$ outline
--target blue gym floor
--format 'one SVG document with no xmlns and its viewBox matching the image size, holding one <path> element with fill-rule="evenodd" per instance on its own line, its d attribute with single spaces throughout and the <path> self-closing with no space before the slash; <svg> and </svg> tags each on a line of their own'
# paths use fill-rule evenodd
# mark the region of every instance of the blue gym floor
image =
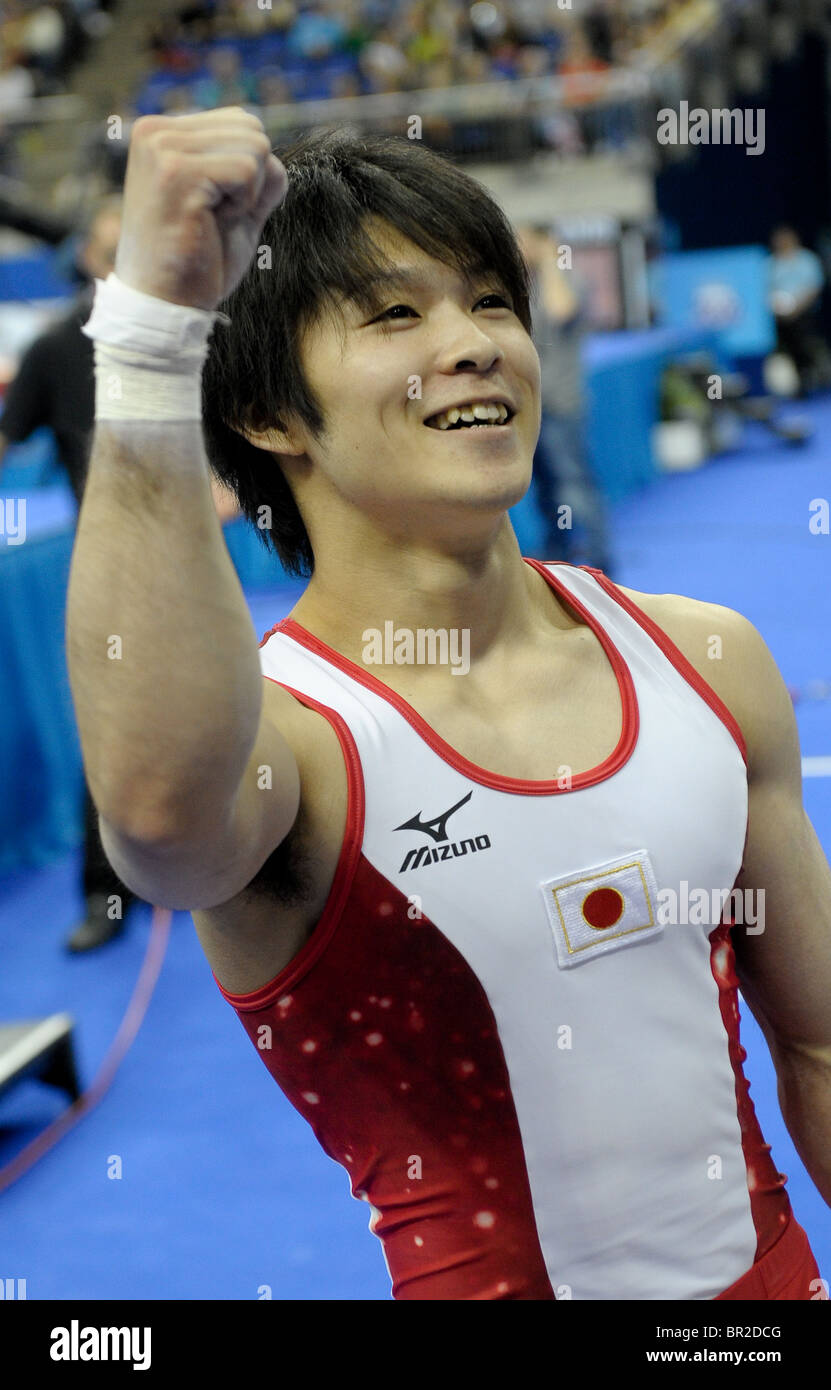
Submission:
<svg viewBox="0 0 831 1390">
<path fill-rule="evenodd" d="M 309 1127 L 284 1100 L 213 981 L 187 913 L 173 915 L 167 955 L 143 1024 L 108 1093 L 56 1146 L 1 1195 L 0 1278 L 25 1279 L 28 1299 L 258 1299 L 357 1300 L 390 1298 L 390 1285 L 379 1242 L 368 1232 L 368 1207 L 351 1199 L 346 1173 L 320 1151 Z M 831 399 L 799 407 L 817 429 L 813 442 L 797 449 L 780 443 L 758 426 L 747 427 L 743 448 L 690 474 L 668 476 L 612 511 L 616 581 L 644 592 L 678 592 L 738 609 L 759 628 L 789 685 L 804 688 L 810 680 L 831 680 L 831 537 L 809 531 L 810 501 L 831 496 Z M 147 946 L 150 909 L 135 908 L 124 937 L 90 956 L 70 957 L 61 949 L 68 930 L 81 913 L 78 854 L 47 869 L 10 876 L 0 882 L 0 1020 L 68 1011 L 75 1017 L 81 1083 L 89 1086 L 110 1046 L 133 989 Z M 791 1202 L 811 1241 L 823 1275 L 831 1277 L 831 1214 L 804 1170 L 780 1117 L 770 1054 L 747 1007 L 742 1007 L 742 1033 L 752 1097 L 776 1165 L 788 1176 Z M 36 1082 L 24 1082 L 0 1099 L 0 1166 L 9 1160 L 65 1107 L 65 1097 Z M 802 698 L 796 706 L 803 757 L 831 756 L 831 702 Z M 805 775 L 805 805 L 822 844 L 831 855 L 831 779 Z M 298 585 L 251 598 L 256 628 L 261 635 L 284 615 L 300 591 Z M 114 1154 L 121 1158 L 122 1178 L 107 1177 Z"/>
</svg>

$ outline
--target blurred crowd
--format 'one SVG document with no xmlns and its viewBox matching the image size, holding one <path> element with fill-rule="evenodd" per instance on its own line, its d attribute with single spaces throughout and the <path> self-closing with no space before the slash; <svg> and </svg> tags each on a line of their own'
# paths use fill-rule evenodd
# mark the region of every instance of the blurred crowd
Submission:
<svg viewBox="0 0 831 1390">
<path fill-rule="evenodd" d="M 151 66 L 136 105 L 141 113 L 210 108 L 231 102 L 266 105 L 305 99 L 401 91 L 549 75 L 572 79 L 574 102 L 582 99 L 581 79 L 634 61 L 673 31 L 715 12 L 714 0 L 583 0 L 578 13 L 551 0 L 500 0 L 470 4 L 468 0 L 275 0 L 265 9 L 243 0 L 209 0 L 187 6 L 151 27 L 148 36 Z"/>
<path fill-rule="evenodd" d="M 51 0 L 46 5 L 37 0 L 0 0 L 0 115 L 14 112 L 36 97 L 60 93 L 73 66 L 86 55 L 90 41 L 107 30 L 112 0 Z"/>
<path fill-rule="evenodd" d="M 121 63 L 105 52 L 89 86 L 89 118 L 79 122 L 76 154 L 51 187 L 54 210 L 69 213 L 122 182 L 127 149 L 100 116 L 117 111 L 127 123 L 144 114 L 178 114 L 236 104 L 273 113 L 265 121 L 274 141 L 286 146 L 308 126 L 310 101 L 432 89 L 453 94 L 423 114 L 423 137 L 434 149 L 459 159 L 514 162 L 544 151 L 563 157 L 648 153 L 664 160 L 687 155 L 687 147 L 655 149 L 654 110 L 684 96 L 704 106 L 726 106 L 731 88 L 749 95 L 764 84 L 767 58 L 789 56 L 803 26 L 788 0 L 400 0 L 196 0 L 162 5 L 161 0 L 0 0 L 0 202 L 5 179 L 24 181 L 23 120 L 7 111 L 27 99 L 36 125 L 35 102 L 26 93 L 55 93 L 93 34 L 106 33 L 117 4 L 116 28 L 125 19 L 132 42 Z M 561 82 L 556 98 L 542 104 L 483 107 L 480 85 L 554 77 Z M 356 120 L 377 131 L 400 132 L 400 116 L 356 111 Z"/>
</svg>

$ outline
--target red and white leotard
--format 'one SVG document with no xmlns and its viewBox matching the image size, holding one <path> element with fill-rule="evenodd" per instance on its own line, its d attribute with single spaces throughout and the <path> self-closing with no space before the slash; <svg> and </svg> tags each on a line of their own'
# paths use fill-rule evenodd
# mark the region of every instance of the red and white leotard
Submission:
<svg viewBox="0 0 831 1390">
<path fill-rule="evenodd" d="M 372 671 L 342 657 L 289 618 L 276 626 L 260 644 L 262 673 L 329 720 L 340 740 L 348 776 L 348 819 L 328 905 L 307 945 L 271 983 L 245 996 L 225 994 L 284 1094 L 309 1123 L 326 1153 L 348 1172 L 353 1194 L 372 1205 L 371 1228 L 382 1243 L 395 1299 L 715 1299 L 762 1259 L 794 1223 L 784 1184 L 761 1133 L 745 1081 L 730 930 L 721 920 L 661 922 L 659 893 L 731 892 L 743 861 L 748 801 L 744 740 L 730 712 L 664 633 L 598 570 L 529 561 L 594 630 L 617 677 L 623 718 L 618 746 L 600 766 L 569 779 L 531 781 L 495 775 L 462 758 Z M 556 778 L 558 754 L 540 745 L 540 769 Z"/>
</svg>

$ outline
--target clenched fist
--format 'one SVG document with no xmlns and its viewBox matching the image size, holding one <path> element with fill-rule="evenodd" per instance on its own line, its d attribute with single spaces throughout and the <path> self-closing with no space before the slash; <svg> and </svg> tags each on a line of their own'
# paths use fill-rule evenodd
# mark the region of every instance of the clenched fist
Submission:
<svg viewBox="0 0 831 1390">
<path fill-rule="evenodd" d="M 271 152 L 270 142 L 259 118 L 238 107 L 228 107 L 192 115 L 141 117 L 133 124 L 123 197 L 122 228 L 114 272 L 127 286 L 171 302 L 211 311 L 237 285 L 252 260 L 264 222 L 271 211 L 281 203 L 289 186 L 285 168 Z"/>
</svg>

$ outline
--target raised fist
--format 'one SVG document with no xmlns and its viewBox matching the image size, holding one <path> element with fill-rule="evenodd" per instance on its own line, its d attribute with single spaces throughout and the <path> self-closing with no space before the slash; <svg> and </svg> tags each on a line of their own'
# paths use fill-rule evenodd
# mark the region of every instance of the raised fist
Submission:
<svg viewBox="0 0 831 1390">
<path fill-rule="evenodd" d="M 284 199 L 289 181 L 284 167 L 271 152 L 270 142 L 259 118 L 237 106 L 190 115 L 141 117 L 133 124 L 124 189 L 122 227 L 114 271 L 130 287 L 171 302 L 211 310 L 238 284 L 253 258 L 266 217 Z"/>
</svg>

